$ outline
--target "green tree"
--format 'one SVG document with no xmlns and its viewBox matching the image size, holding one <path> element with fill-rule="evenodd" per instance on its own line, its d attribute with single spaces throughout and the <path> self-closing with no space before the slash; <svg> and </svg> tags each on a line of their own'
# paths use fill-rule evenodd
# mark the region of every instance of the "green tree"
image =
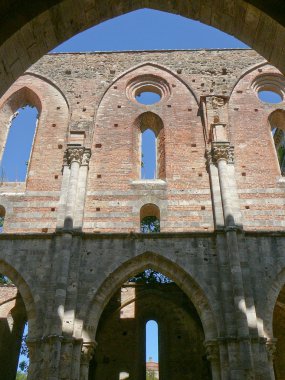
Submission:
<svg viewBox="0 0 285 380">
<path fill-rule="evenodd" d="M 151 269 L 146 269 L 146 270 L 140 273 L 129 279 L 129 282 L 132 282 L 144 284 L 156 284 L 161 283 L 159 284 L 171 283 L 172 281 L 171 279 L 159 272 L 155 271 Z"/>
<path fill-rule="evenodd" d="M 0 285 L 6 285 L 10 284 L 10 285 L 14 284 L 12 282 L 7 276 L 0 274 Z"/>
<path fill-rule="evenodd" d="M 147 216 L 141 220 L 141 232 L 144 233 L 151 233 L 160 232 L 160 222 L 158 218 L 154 216 Z"/>
<path fill-rule="evenodd" d="M 157 377 L 155 376 L 155 372 L 150 370 L 147 370 L 146 373 L 146 380 L 157 380 Z"/>
<path fill-rule="evenodd" d="M 17 371 L 16 378 L 16 380 L 26 380 L 27 378 L 27 374 L 20 371 Z"/>
<path fill-rule="evenodd" d="M 29 354 L 28 347 L 26 342 L 27 338 L 27 333 L 25 334 L 23 334 L 21 345 L 20 354 L 24 357 L 25 357 L 19 364 L 18 366 L 22 372 L 26 374 L 28 369 L 29 361 Z M 26 321 L 25 328 L 23 329 L 26 329 L 27 323 Z"/>
</svg>

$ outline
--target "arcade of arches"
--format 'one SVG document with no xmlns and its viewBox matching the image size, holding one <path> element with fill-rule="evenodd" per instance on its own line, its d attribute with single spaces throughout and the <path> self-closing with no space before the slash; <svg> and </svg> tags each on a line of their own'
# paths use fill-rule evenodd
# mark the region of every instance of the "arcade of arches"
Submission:
<svg viewBox="0 0 285 380">
<path fill-rule="evenodd" d="M 148 319 L 154 319 L 159 323 L 160 375 L 161 380 L 177 380 L 177 370 L 182 380 L 199 379 L 204 380 L 285 379 L 284 299 L 285 269 L 285 187 L 278 155 L 284 129 L 285 87 L 283 75 L 254 50 L 224 50 L 132 52 L 46 55 L 15 81 L 0 100 L 0 150 L 3 154 L 11 120 L 18 108 L 28 104 L 38 109 L 38 119 L 25 182 L 1 182 L 0 203 L 3 231 L 0 235 L 0 273 L 10 278 L 15 286 L 13 290 L 29 327 L 27 342 L 30 356 L 28 380 L 103 380 L 109 378 L 119 380 L 121 372 L 130 379 L 145 380 L 144 327 Z M 19 348 L 15 342 L 13 355 L 7 355 L 7 338 L 12 339 L 17 323 L 15 302 L 7 303 L 9 286 L 1 286 L 0 362 L 10 363 L 3 378 L 12 380 Z M 156 133 L 158 177 L 141 179 L 140 169 L 141 133 L 149 129 Z M 152 285 L 125 283 L 150 267 L 171 279 L 171 283 Z M 136 93 L 147 89 L 159 94 L 159 101 L 148 105 L 138 103 Z M 280 96 L 280 103 L 266 103 L 259 99 L 259 91 L 273 91 Z M 159 228 L 145 232 L 140 225 L 149 216 L 159 222 Z M 278 145 L 272 135 L 272 128 L 280 129 Z"/>
</svg>

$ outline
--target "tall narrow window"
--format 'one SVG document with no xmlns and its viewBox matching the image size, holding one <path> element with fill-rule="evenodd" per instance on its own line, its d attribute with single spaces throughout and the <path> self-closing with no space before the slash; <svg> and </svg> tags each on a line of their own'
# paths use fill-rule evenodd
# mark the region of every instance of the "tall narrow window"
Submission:
<svg viewBox="0 0 285 380">
<path fill-rule="evenodd" d="M 148 129 L 142 133 L 142 144 L 141 142 L 142 147 L 141 170 L 141 178 L 144 179 L 155 179 L 156 177 L 156 164 L 157 160 L 156 153 L 156 137 L 153 131 L 149 129 Z"/>
<path fill-rule="evenodd" d="M 146 380 L 154 380 L 159 379 L 159 343 L 158 326 L 157 322 L 153 320 L 149 320 L 146 324 Z"/>
<path fill-rule="evenodd" d="M 165 179 L 165 137 L 163 124 L 160 117 L 152 112 L 145 112 L 136 119 L 134 131 L 134 152 L 135 174 L 137 178 L 146 179 Z"/>
<path fill-rule="evenodd" d="M 21 182 L 25 181 L 28 167 L 33 140 L 37 123 L 38 112 L 36 108 L 28 105 L 21 108 L 15 113 L 10 126 L 3 155 L 1 161 L 0 169 L 1 181 L 16 182 Z"/>
<path fill-rule="evenodd" d="M 275 148 L 278 161 L 280 168 L 281 173 L 284 177 L 285 173 L 285 111 L 283 110 L 275 110 L 269 117 L 269 122 L 271 127 L 271 131 Z"/>
</svg>

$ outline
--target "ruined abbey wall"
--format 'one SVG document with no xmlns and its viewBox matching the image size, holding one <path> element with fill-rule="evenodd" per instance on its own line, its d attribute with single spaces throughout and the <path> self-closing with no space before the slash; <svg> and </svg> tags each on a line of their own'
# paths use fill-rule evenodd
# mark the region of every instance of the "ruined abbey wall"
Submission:
<svg viewBox="0 0 285 380">
<path fill-rule="evenodd" d="M 25 183 L 0 183 L 0 205 L 6 209 L 4 231 L 0 236 L 0 272 L 9 277 L 17 287 L 24 301 L 29 325 L 30 370 L 28 379 L 88 379 L 88 371 L 107 346 L 99 332 L 108 312 L 108 303 L 130 277 L 148 268 L 156 270 L 171 278 L 195 307 L 202 327 L 199 343 L 199 359 L 209 363 L 213 379 L 285 379 L 282 324 L 284 309 L 282 288 L 285 283 L 285 226 L 284 222 L 285 184 L 279 167 L 271 130 L 277 124 L 281 129 L 284 116 L 285 103 L 267 104 L 258 99 L 258 90 L 271 89 L 283 96 L 285 92 L 284 76 L 252 50 L 202 50 L 76 54 L 53 54 L 45 56 L 16 81 L 0 101 L 0 141 L 3 154 L 11 117 L 18 108 L 29 103 L 38 108 L 39 118 Z M 140 136 L 148 126 L 156 132 L 158 153 L 157 178 L 150 180 L 140 179 Z M 149 203 L 160 209 L 160 233 L 140 234 L 140 209 Z M 149 106 L 139 104 L 135 98 L 137 91 L 154 90 L 162 96 L 160 102 Z M 127 345 L 116 341 L 114 350 L 120 349 L 122 356 L 127 355 Z M 130 368 L 130 379 L 143 380 L 144 370 L 133 373 Z M 163 379 L 175 380 L 175 375 L 166 366 Z M 178 349 L 169 356 L 178 358 L 183 353 Z M 190 368 L 184 378 L 190 380 L 193 372 Z M 204 348 L 200 347 L 203 334 Z"/>
</svg>

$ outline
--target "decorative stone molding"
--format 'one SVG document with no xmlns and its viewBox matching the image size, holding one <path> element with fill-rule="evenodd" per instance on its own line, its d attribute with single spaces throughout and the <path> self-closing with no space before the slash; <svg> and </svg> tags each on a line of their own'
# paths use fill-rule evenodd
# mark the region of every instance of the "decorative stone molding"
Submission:
<svg viewBox="0 0 285 380">
<path fill-rule="evenodd" d="M 210 361 L 219 361 L 219 347 L 218 342 L 219 341 L 215 340 L 204 341 L 204 345 L 206 349 L 206 351 L 207 359 Z"/>
<path fill-rule="evenodd" d="M 82 159 L 82 161 L 81 165 L 84 166 L 89 166 L 89 163 L 91 155 L 91 149 L 89 148 L 85 148 Z"/>
<path fill-rule="evenodd" d="M 212 108 L 214 109 L 218 109 L 222 107 L 227 103 L 227 99 L 226 97 L 218 96 L 210 96 L 212 97 L 207 97 L 211 100 Z"/>
<path fill-rule="evenodd" d="M 61 335 L 54 334 L 50 334 L 50 335 L 43 336 L 41 340 L 44 342 L 49 341 L 47 342 L 62 341 L 64 337 Z"/>
<path fill-rule="evenodd" d="M 73 162 L 77 162 L 81 165 L 83 165 L 88 166 L 91 155 L 91 150 L 92 149 L 83 147 L 77 146 L 69 146 L 64 153 L 63 165 L 66 166 L 70 166 Z"/>
<path fill-rule="evenodd" d="M 89 364 L 89 363 L 93 356 L 96 348 L 97 344 L 95 341 L 90 341 L 92 342 L 84 342 L 82 343 L 81 354 L 81 363 L 84 364 Z"/>
</svg>

